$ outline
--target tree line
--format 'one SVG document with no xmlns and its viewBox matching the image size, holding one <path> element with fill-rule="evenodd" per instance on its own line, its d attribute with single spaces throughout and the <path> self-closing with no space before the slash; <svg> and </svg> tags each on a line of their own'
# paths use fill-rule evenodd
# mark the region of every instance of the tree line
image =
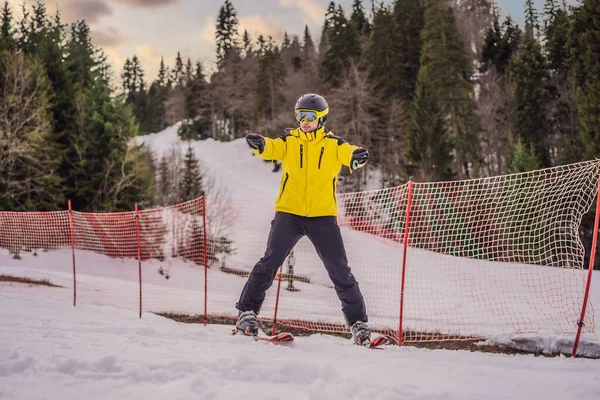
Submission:
<svg viewBox="0 0 600 400">
<path fill-rule="evenodd" d="M 0 29 L 1 124 L 3 152 L 0 156 L 0 208 L 6 210 L 64 209 L 68 198 L 77 209 L 93 211 L 130 210 L 134 201 L 146 206 L 171 204 L 201 192 L 200 167 L 192 151 L 175 166 L 168 157 L 155 160 L 143 147 L 131 146 L 131 139 L 139 134 L 155 132 L 180 121 L 180 136 L 188 141 L 206 139 L 231 140 L 255 131 L 274 138 L 294 123 L 292 111 L 297 97 L 309 91 L 325 95 L 332 111 L 327 126 L 337 135 L 369 149 L 372 155 L 369 167 L 344 178 L 345 190 L 362 190 L 367 182 L 367 173 L 376 169 L 379 187 L 389 187 L 404 183 L 411 176 L 420 181 L 475 178 L 542 168 L 595 158 L 600 148 L 598 114 L 600 103 L 598 46 L 600 1 L 585 0 L 569 8 L 563 0 L 546 0 L 544 10 L 536 11 L 532 0 L 524 1 L 525 23 L 521 29 L 509 15 L 503 19 L 491 0 L 399 0 L 372 3 L 368 10 L 361 0 L 355 0 L 350 11 L 331 1 L 317 39 L 306 25 L 302 36 L 285 34 L 281 44 L 267 36 L 251 37 L 247 31 L 240 32 L 237 13 L 230 0 L 221 5 L 216 22 L 216 66 L 211 71 L 201 62 L 183 58 L 179 52 L 171 66 L 161 59 L 158 76 L 148 83 L 139 58 L 133 54 L 116 75 L 111 72 L 102 50 L 92 45 L 88 26 L 82 21 L 67 26 L 60 21 L 60 13 L 49 17 L 42 1 L 23 11 L 23 18 L 16 22 L 5 0 Z"/>
</svg>

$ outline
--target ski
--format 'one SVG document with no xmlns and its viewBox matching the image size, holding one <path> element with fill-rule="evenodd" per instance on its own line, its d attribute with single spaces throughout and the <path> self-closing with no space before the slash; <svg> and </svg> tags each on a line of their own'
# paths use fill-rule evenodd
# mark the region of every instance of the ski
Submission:
<svg viewBox="0 0 600 400">
<path fill-rule="evenodd" d="M 286 343 L 291 343 L 294 341 L 294 337 L 291 333 L 285 332 L 280 333 L 276 335 L 268 336 L 251 335 L 247 335 L 240 331 L 239 332 L 244 336 L 252 337 L 256 341 L 266 341 L 272 343 L 279 344 Z M 232 335 L 236 335 L 239 331 L 237 329 L 233 329 Z"/>
<path fill-rule="evenodd" d="M 386 345 L 390 343 L 390 339 L 385 336 L 378 336 L 364 345 L 364 347 L 371 349 L 383 350 L 382 346 Z"/>
<path fill-rule="evenodd" d="M 285 332 L 283 332 L 276 335 L 270 336 L 253 336 L 256 341 L 266 341 L 272 343 L 291 343 L 294 341 L 294 337 L 291 333 Z"/>
</svg>

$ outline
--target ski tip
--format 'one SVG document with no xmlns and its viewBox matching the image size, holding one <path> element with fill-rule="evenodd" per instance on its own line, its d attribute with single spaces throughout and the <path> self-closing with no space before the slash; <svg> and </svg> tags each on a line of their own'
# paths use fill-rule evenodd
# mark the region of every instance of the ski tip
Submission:
<svg viewBox="0 0 600 400">
<path fill-rule="evenodd" d="M 370 347 L 377 347 L 389 344 L 390 343 L 390 339 L 384 336 L 378 336 L 372 340 L 369 346 Z"/>
</svg>

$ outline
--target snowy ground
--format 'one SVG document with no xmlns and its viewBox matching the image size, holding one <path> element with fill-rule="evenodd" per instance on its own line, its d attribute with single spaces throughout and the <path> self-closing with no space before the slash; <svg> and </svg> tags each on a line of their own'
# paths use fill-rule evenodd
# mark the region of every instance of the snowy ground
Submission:
<svg viewBox="0 0 600 400">
<path fill-rule="evenodd" d="M 182 324 L 147 313 L 140 319 L 128 310 L 85 304 L 74 307 L 64 302 L 1 290 L 0 295 L 0 394 L 1 399 L 160 399 L 345 399 L 405 399 L 466 400 L 495 399 L 562 400 L 566 399 L 597 400 L 600 395 L 600 361 L 559 357 L 514 356 L 456 351 L 390 347 L 383 351 L 373 351 L 353 346 L 346 340 L 328 336 L 299 337 L 291 346 L 278 346 L 229 335 L 229 326 Z"/>
<path fill-rule="evenodd" d="M 57 399 L 61 398 L 118 399 L 230 399 L 234 398 L 265 399 L 600 399 L 600 360 L 502 355 L 393 346 L 382 352 L 353 347 L 348 340 L 327 336 L 298 337 L 292 346 L 276 346 L 229 335 L 231 327 L 181 324 L 155 315 L 153 311 L 203 313 L 203 269 L 175 260 L 144 262 L 144 315 L 138 319 L 138 272 L 136 260 L 115 260 L 93 253 L 77 252 L 77 307 L 73 307 L 71 251 L 67 249 L 35 256 L 24 252 L 22 260 L 14 260 L 4 249 L 0 250 L 0 274 L 49 280 L 65 288 L 53 288 L 0 281 L 0 399 Z M 224 143 L 208 140 L 192 144 L 203 165 L 227 192 L 221 194 L 245 204 L 251 198 L 256 206 L 251 214 L 252 242 L 227 262 L 238 269 L 249 269 L 262 252 L 272 213 L 272 200 L 278 191 L 279 176 L 270 172 L 271 167 L 250 155 L 243 140 Z M 416 308 L 424 302 L 407 302 L 407 324 L 438 324 L 455 320 L 458 310 L 473 318 L 473 328 L 507 333 L 492 336 L 486 343 L 506 345 L 531 351 L 568 354 L 573 345 L 573 336 L 556 333 L 529 335 L 512 332 L 510 322 L 490 319 L 490 312 L 449 288 L 449 276 L 436 276 L 436 270 L 422 268 L 423 277 L 434 284 L 425 291 L 443 299 L 427 314 Z M 398 272 L 384 263 L 396 259 L 397 244 L 343 228 L 351 263 L 365 294 L 374 326 L 396 325 Z M 338 303 L 310 244 L 299 242 L 297 271 L 314 281 L 293 294 L 282 290 L 282 315 L 312 315 L 332 323 L 342 323 Z M 500 290 L 494 296 L 500 301 L 507 297 L 505 307 L 541 326 L 553 312 L 544 299 L 535 305 L 527 294 L 528 282 L 516 282 L 509 274 L 532 266 L 470 265 L 470 261 L 453 259 L 446 264 L 469 277 L 486 292 L 500 289 L 486 286 L 479 268 L 505 286 L 511 283 L 510 299 Z M 210 268 L 209 273 L 209 313 L 229 315 L 245 279 Z M 181 144 L 176 137 L 176 125 L 161 133 L 140 138 L 159 154 Z M 575 277 L 582 284 L 586 272 L 554 269 L 543 276 L 551 283 Z M 588 333 L 580 344 L 580 354 L 600 357 L 600 342 L 595 334 Z M 597 311 L 600 304 L 600 273 L 595 273 L 590 302 Z M 409 249 L 410 263 L 428 266 L 428 252 Z M 271 313 L 274 297 L 270 290 L 263 312 Z M 600 326 L 600 313 L 590 311 L 592 325 Z M 172 274 L 169 281 L 155 271 L 162 266 Z M 379 265 L 381 275 L 376 275 L 372 265 Z M 249 171 L 253 181 L 247 184 Z"/>
</svg>

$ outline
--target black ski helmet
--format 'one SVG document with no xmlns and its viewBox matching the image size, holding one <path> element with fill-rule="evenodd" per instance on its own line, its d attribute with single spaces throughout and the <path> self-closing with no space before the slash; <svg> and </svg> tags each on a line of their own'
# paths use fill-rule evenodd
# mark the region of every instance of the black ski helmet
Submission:
<svg viewBox="0 0 600 400">
<path fill-rule="evenodd" d="M 302 110 L 307 110 L 316 111 L 319 118 L 319 122 L 318 129 L 325 125 L 329 111 L 327 102 L 324 97 L 313 93 L 309 93 L 302 96 L 298 99 L 295 107 L 295 111 Z"/>
</svg>

